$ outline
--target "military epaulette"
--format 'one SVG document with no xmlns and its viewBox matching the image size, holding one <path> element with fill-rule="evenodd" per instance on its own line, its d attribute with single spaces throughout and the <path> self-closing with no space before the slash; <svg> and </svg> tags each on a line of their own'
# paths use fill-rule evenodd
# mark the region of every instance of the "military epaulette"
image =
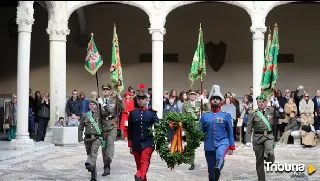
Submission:
<svg viewBox="0 0 320 181">
<path fill-rule="evenodd" d="M 157 111 L 153 109 L 148 109 L 151 111 L 157 113 Z"/>
</svg>

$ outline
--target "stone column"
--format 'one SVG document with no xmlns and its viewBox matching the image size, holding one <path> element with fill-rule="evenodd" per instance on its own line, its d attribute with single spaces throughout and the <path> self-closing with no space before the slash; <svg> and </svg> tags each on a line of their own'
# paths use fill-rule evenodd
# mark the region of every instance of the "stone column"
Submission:
<svg viewBox="0 0 320 181">
<path fill-rule="evenodd" d="M 59 117 L 65 117 L 66 93 L 66 36 L 69 35 L 70 31 L 67 27 L 67 23 L 65 26 L 51 26 L 46 30 L 49 35 L 50 47 L 50 120 L 48 126 L 49 129 L 46 135 L 45 140 L 47 142 L 53 142 L 53 128 L 55 124 Z"/>
<path fill-rule="evenodd" d="M 259 96 L 261 92 L 261 85 L 262 74 L 264 59 L 264 34 L 266 30 L 266 28 L 263 23 L 263 26 L 257 27 L 251 27 L 251 31 L 253 34 L 253 108 L 255 109 L 257 108 L 257 104 L 255 100 L 257 96 Z"/>
<path fill-rule="evenodd" d="M 163 112 L 163 41 L 163 37 L 165 33 L 165 29 L 163 28 L 149 28 L 149 31 L 152 36 L 152 108 L 156 110 L 159 118 L 162 118 Z"/>
<path fill-rule="evenodd" d="M 24 2 L 20 2 L 17 11 L 17 16 L 16 21 L 18 25 L 18 47 L 17 60 L 18 58 L 17 67 L 17 97 L 18 101 L 17 114 L 17 124 L 16 139 L 13 139 L 10 143 L 10 149 L 19 150 L 26 150 L 34 146 L 34 141 L 29 138 L 28 126 L 29 92 L 29 83 L 30 61 L 30 52 L 31 38 L 32 26 L 34 22 L 33 15 L 33 1 L 26 1 Z"/>
</svg>

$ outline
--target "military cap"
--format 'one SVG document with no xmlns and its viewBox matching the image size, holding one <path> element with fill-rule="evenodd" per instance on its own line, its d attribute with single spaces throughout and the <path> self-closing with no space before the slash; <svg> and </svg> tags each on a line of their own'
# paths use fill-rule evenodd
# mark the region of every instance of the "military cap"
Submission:
<svg viewBox="0 0 320 181">
<path fill-rule="evenodd" d="M 266 101 L 267 99 L 262 95 L 260 95 L 256 97 L 256 101 L 261 100 L 262 100 Z"/>
<path fill-rule="evenodd" d="M 98 105 L 98 101 L 95 99 L 89 99 L 89 103 L 96 103 L 94 104 Z"/>
<path fill-rule="evenodd" d="M 110 84 L 103 84 L 102 86 L 102 90 L 103 89 L 111 90 L 112 88 Z"/>
<path fill-rule="evenodd" d="M 142 98 L 146 98 L 147 97 L 145 93 L 145 92 L 144 88 L 145 90 L 145 85 L 144 84 L 140 84 L 138 85 L 139 89 L 136 90 L 136 96 Z"/>
<path fill-rule="evenodd" d="M 188 92 L 188 96 L 190 94 L 197 94 L 196 91 L 195 91 L 192 89 L 191 88 Z"/>
</svg>

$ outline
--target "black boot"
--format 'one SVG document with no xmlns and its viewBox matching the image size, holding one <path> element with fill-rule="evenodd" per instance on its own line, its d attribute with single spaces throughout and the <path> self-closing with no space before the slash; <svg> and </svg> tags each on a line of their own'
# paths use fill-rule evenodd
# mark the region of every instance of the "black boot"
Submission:
<svg viewBox="0 0 320 181">
<path fill-rule="evenodd" d="M 92 172 L 93 167 L 91 167 L 93 166 L 88 163 L 85 163 L 85 166 L 88 171 L 88 172 Z"/>
<path fill-rule="evenodd" d="M 219 168 L 215 168 L 214 170 L 215 178 L 214 176 L 214 181 L 218 181 L 221 174 L 220 169 Z"/>
<path fill-rule="evenodd" d="M 101 175 L 104 176 L 110 175 L 110 168 L 106 168 L 105 170 L 104 168 L 104 173 Z"/>
<path fill-rule="evenodd" d="M 189 169 L 190 170 L 194 170 L 195 168 L 195 164 L 194 163 L 192 164 L 191 165 Z"/>
<path fill-rule="evenodd" d="M 91 176 L 91 180 L 89 181 L 97 181 L 97 174 L 96 165 L 93 165 L 92 167 Z"/>
<path fill-rule="evenodd" d="M 135 181 L 143 181 L 141 177 L 137 177 L 135 174 L 134 179 L 135 177 Z"/>
</svg>

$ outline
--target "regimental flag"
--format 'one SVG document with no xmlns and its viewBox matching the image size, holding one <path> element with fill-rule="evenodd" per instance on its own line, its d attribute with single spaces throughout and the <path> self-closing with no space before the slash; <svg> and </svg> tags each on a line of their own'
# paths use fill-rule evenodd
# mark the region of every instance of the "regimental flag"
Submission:
<svg viewBox="0 0 320 181">
<path fill-rule="evenodd" d="M 88 43 L 87 54 L 85 60 L 85 69 L 90 73 L 93 75 L 96 74 L 96 73 L 101 66 L 102 66 L 103 62 L 102 58 L 95 44 L 93 36 L 93 34 L 92 32 L 90 42 Z"/>
<path fill-rule="evenodd" d="M 191 70 L 189 75 L 189 79 L 191 83 L 191 88 L 192 88 L 194 81 L 205 75 L 206 73 L 205 54 L 203 36 L 203 32 L 200 23 L 199 35 L 197 48 L 193 58 L 193 61 L 191 66 Z"/>
<path fill-rule="evenodd" d="M 122 69 L 120 60 L 119 47 L 118 37 L 116 31 L 116 26 L 114 23 L 114 31 L 112 45 L 112 57 L 110 69 L 110 77 L 112 84 L 113 87 L 116 88 L 117 92 L 121 92 L 124 88 L 123 80 Z"/>
<path fill-rule="evenodd" d="M 265 54 L 265 60 L 263 70 L 261 85 L 262 92 L 263 94 L 266 98 L 270 97 L 272 93 L 275 88 L 278 75 L 277 58 L 279 50 L 278 26 L 275 22 L 272 40 L 271 42 L 271 34 L 269 33 L 268 37 L 268 41 Z"/>
</svg>

